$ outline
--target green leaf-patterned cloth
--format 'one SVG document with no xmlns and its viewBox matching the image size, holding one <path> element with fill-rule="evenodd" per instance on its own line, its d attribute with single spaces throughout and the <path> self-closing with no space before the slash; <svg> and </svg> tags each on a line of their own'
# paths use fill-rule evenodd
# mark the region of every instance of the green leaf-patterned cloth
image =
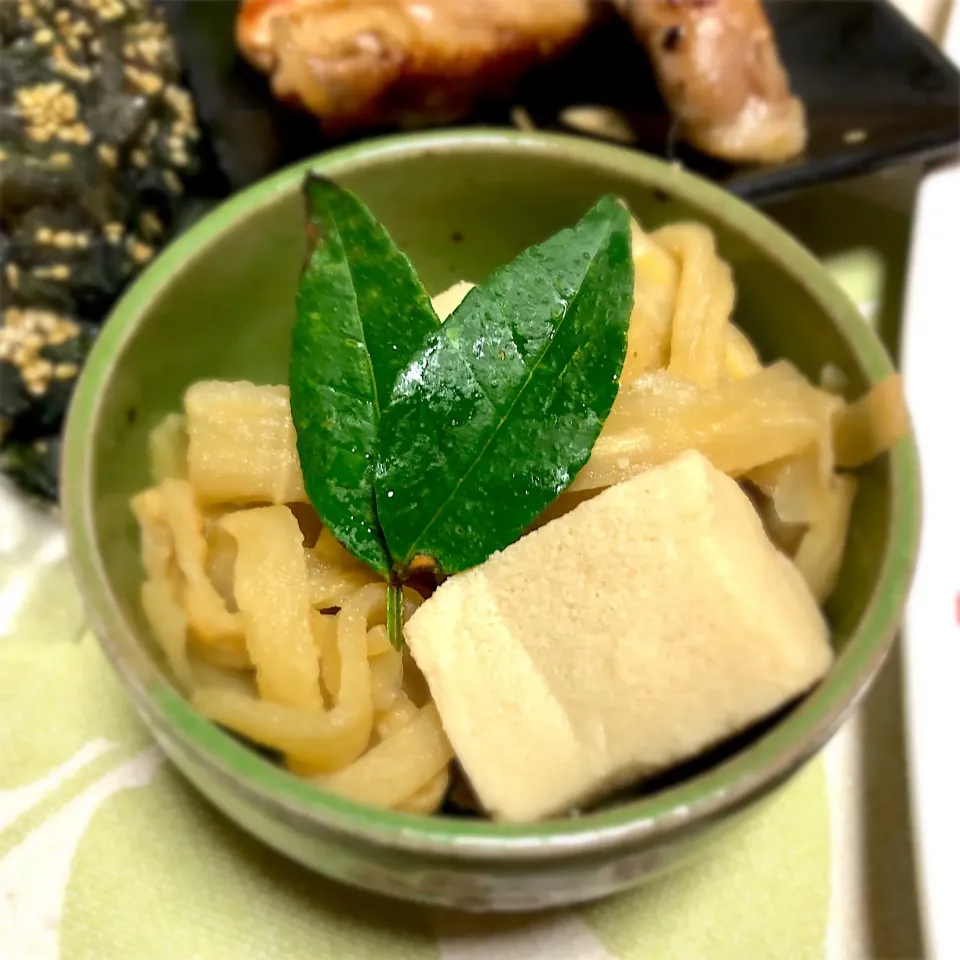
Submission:
<svg viewBox="0 0 960 960">
<path fill-rule="evenodd" d="M 20 636 L 0 642 L 0 959 L 7 960 L 368 960 L 722 960 L 820 960 L 824 955 L 829 893 L 829 831 L 825 774 L 818 760 L 698 860 L 634 891 L 593 906 L 537 917 L 465 917 L 393 903 L 331 884 L 284 860 L 245 835 L 207 804 L 163 757 L 130 707 L 92 635 L 75 641 Z"/>
</svg>

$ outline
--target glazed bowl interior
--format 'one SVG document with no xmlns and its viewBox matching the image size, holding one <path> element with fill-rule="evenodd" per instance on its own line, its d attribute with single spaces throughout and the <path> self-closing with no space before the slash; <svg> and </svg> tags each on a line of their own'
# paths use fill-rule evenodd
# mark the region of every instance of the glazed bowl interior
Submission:
<svg viewBox="0 0 960 960">
<path fill-rule="evenodd" d="M 289 776 L 193 713 L 174 690 L 139 608 L 140 567 L 137 530 L 127 504 L 132 494 L 150 483 L 146 437 L 161 416 L 178 408 L 185 388 L 200 378 L 247 379 L 262 383 L 286 383 L 294 290 L 305 250 L 299 182 L 308 166 L 318 169 L 355 191 L 384 223 L 416 266 L 431 294 L 461 279 L 479 281 L 519 251 L 578 219 L 603 192 L 623 196 L 645 228 L 690 218 L 713 229 L 721 255 L 732 265 L 737 286 L 736 319 L 767 361 L 785 356 L 816 382 L 826 362 L 842 369 L 854 397 L 892 370 L 882 347 L 820 265 L 775 225 L 723 191 L 666 165 L 610 147 L 548 136 L 457 132 L 394 138 L 340 151 L 283 172 L 226 202 L 169 248 L 122 300 L 96 346 L 76 394 L 67 432 L 64 498 L 74 563 L 94 626 L 141 711 L 235 781 L 238 789 L 276 806 L 385 843 L 468 850 L 485 855 L 523 854 L 554 842 L 570 849 L 697 822 L 741 805 L 783 779 L 824 742 L 871 680 L 889 647 L 908 585 L 917 538 L 918 482 L 914 451 L 909 439 L 859 473 L 861 482 L 839 584 L 826 608 L 839 658 L 825 681 L 804 701 L 732 756 L 651 795 L 621 802 L 581 817 L 522 827 L 376 811 L 325 794 Z"/>
</svg>

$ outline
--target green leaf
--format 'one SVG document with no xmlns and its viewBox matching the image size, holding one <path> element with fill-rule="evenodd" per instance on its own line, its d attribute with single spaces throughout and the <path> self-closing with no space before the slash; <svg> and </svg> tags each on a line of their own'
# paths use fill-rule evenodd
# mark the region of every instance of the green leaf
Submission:
<svg viewBox="0 0 960 960">
<path fill-rule="evenodd" d="M 471 292 L 439 330 L 430 336 L 399 378 L 380 423 L 376 485 L 379 519 L 392 555 L 403 569 L 419 556 L 432 558 L 447 575 L 474 566 L 513 541 L 572 480 L 587 460 L 615 398 L 624 361 L 633 290 L 629 213 L 612 196 L 603 198 L 574 228 L 562 231 L 538 247 L 532 247 Z"/>
<path fill-rule="evenodd" d="M 290 368 L 290 398 L 305 489 L 324 523 L 354 556 L 386 576 L 392 563 L 377 518 L 373 484 L 376 436 L 382 411 L 398 376 L 427 337 L 440 323 L 411 264 L 367 208 L 351 193 L 316 175 L 307 175 L 304 186 L 309 235 L 313 246 L 299 283 Z"/>
</svg>

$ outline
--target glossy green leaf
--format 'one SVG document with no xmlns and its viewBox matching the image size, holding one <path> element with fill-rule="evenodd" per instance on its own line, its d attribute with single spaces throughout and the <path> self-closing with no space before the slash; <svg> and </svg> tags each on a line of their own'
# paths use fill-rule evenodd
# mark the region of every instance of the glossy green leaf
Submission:
<svg viewBox="0 0 960 960">
<path fill-rule="evenodd" d="M 570 483 L 587 460 L 615 398 L 624 361 L 633 290 L 629 216 L 625 208 L 608 195 L 575 226 L 528 250 L 472 291 L 439 330 L 431 335 L 400 376 L 380 424 L 376 486 L 379 517 L 390 552 L 402 569 L 418 556 L 430 557 L 448 574 L 472 567 L 516 540 L 535 517 Z"/>
<path fill-rule="evenodd" d="M 426 336 L 439 327 L 439 321 L 410 262 L 371 213 L 353 194 L 320 177 L 308 174 L 304 187 L 311 250 L 299 283 L 290 368 L 290 400 L 305 488 L 324 523 L 354 556 L 386 576 L 392 564 L 377 517 L 373 485 L 376 437 L 381 414 L 396 380 Z"/>
</svg>

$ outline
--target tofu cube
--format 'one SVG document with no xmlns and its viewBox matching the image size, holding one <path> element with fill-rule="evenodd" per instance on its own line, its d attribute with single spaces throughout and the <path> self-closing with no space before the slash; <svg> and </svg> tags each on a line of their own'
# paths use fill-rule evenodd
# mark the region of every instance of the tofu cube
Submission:
<svg viewBox="0 0 960 960">
<path fill-rule="evenodd" d="M 477 567 L 447 580 L 404 628 L 409 648 L 430 687 L 448 738 L 481 803 L 496 820 L 526 822 L 561 814 L 694 756 L 751 725 L 810 688 L 827 672 L 833 659 L 827 628 L 816 602 L 795 566 L 768 539 L 755 509 L 741 487 L 694 451 L 609 489 L 526 536 Z"/>
</svg>

